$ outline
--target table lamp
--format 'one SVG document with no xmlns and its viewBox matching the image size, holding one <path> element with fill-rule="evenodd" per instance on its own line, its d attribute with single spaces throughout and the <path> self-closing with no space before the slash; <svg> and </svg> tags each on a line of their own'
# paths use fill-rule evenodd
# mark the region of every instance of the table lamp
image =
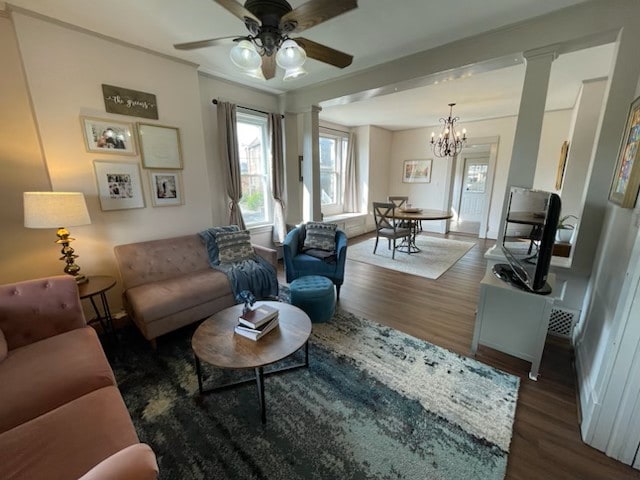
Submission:
<svg viewBox="0 0 640 480">
<path fill-rule="evenodd" d="M 77 283 L 84 283 L 88 279 L 83 275 L 79 275 L 80 268 L 74 261 L 79 256 L 74 254 L 74 250 L 69 244 L 76 239 L 70 237 L 66 226 L 75 226 L 86 225 L 91 223 L 83 193 L 79 192 L 23 192 L 24 204 L 24 226 L 28 228 L 57 228 L 58 239 L 55 243 L 62 245 L 60 260 L 65 260 L 64 272 L 75 277 Z"/>
</svg>

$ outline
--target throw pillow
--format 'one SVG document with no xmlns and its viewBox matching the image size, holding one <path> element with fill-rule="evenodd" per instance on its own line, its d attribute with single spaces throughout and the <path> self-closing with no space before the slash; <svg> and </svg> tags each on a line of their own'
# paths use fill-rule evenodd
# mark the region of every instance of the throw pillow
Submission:
<svg viewBox="0 0 640 480">
<path fill-rule="evenodd" d="M 219 226 L 210 228 L 199 233 L 200 236 L 204 241 L 206 245 L 210 266 L 220 265 L 218 242 L 217 244 L 216 235 L 220 233 L 239 231 L 239 227 L 236 225 L 230 225 L 228 226 Z"/>
<path fill-rule="evenodd" d="M 308 222 L 305 227 L 306 232 L 304 242 L 304 249 L 317 249 L 327 251 L 334 251 L 336 246 L 335 241 L 337 225 L 317 222 Z"/>
<path fill-rule="evenodd" d="M 0 332 L 0 362 L 4 360 L 7 357 L 8 353 L 8 346 L 4 334 L 1 329 Z"/>
<path fill-rule="evenodd" d="M 248 230 L 232 232 L 222 232 L 217 234 L 216 238 L 218 246 L 220 263 L 232 263 L 255 258 L 255 253 L 251 244 L 250 235 Z"/>
</svg>

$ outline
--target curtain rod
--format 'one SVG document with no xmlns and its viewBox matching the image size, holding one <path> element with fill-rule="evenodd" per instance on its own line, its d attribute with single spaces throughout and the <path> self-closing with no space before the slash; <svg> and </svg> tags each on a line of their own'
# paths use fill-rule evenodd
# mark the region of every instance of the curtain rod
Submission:
<svg viewBox="0 0 640 480">
<path fill-rule="evenodd" d="M 349 131 L 341 130 L 333 128 L 320 125 L 319 128 L 322 129 L 330 130 L 342 133 L 348 134 L 350 133 Z"/>
<path fill-rule="evenodd" d="M 243 109 L 252 111 L 263 114 L 267 115 L 271 112 L 268 112 L 256 109 L 243 106 L 239 105 L 236 105 L 239 107 Z M 217 99 L 213 99 L 212 102 L 215 105 L 219 104 Z M 282 119 L 283 117 L 284 119 L 284 115 L 280 115 Z"/>
</svg>

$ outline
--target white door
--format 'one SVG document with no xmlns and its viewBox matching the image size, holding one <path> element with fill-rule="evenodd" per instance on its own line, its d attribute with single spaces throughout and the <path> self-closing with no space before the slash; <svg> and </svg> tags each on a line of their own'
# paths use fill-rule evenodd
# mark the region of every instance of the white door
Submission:
<svg viewBox="0 0 640 480">
<path fill-rule="evenodd" d="M 463 179 L 458 218 L 458 222 L 481 222 L 483 211 L 487 195 L 487 176 L 489 165 L 489 157 L 472 158 L 466 157 L 464 160 Z"/>
</svg>

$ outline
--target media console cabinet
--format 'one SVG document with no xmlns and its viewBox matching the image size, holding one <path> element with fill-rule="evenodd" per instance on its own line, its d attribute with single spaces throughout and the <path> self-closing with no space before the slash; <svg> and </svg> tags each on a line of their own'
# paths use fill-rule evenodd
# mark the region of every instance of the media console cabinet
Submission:
<svg viewBox="0 0 640 480">
<path fill-rule="evenodd" d="M 530 379 L 537 380 L 539 368 L 544 348 L 552 307 L 556 299 L 553 292 L 549 295 L 539 295 L 519 289 L 496 277 L 489 269 L 481 282 L 472 347 L 474 356 L 480 344 L 531 362 Z M 555 284 L 555 275 L 549 274 L 547 281 L 553 289 Z"/>
</svg>

